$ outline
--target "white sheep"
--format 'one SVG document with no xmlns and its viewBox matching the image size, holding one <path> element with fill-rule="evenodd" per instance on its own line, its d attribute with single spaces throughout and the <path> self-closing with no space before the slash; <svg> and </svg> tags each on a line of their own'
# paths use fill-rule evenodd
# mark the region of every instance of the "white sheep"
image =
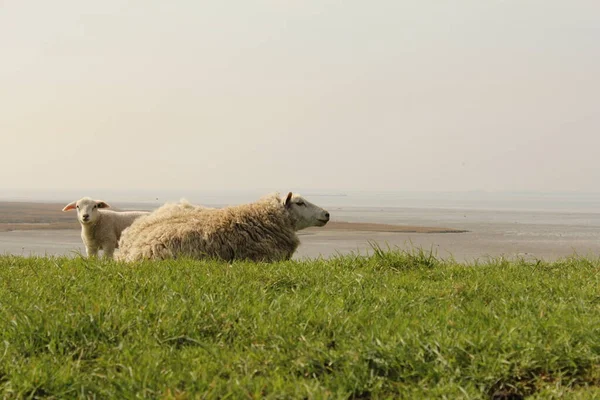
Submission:
<svg viewBox="0 0 600 400">
<path fill-rule="evenodd" d="M 115 248 L 118 248 L 118 243 L 122 232 L 133 223 L 135 219 L 151 213 L 139 211 L 118 212 L 110 210 L 100 210 L 111 207 L 106 202 L 99 200 L 94 200 L 88 197 L 84 197 L 65 206 L 62 211 L 68 211 L 73 209 L 77 209 L 77 216 L 82 228 L 81 235 L 86 251 L 88 257 L 96 257 L 99 250 L 103 250 L 105 258 L 112 258 L 114 253 Z"/>
<path fill-rule="evenodd" d="M 210 209 L 188 205 L 169 204 L 158 209 L 148 216 L 137 220 L 123 232 L 119 245 L 120 251 L 117 259 L 129 262 L 146 259 L 163 259 L 185 257 L 198 259 L 205 258 L 216 258 L 229 261 L 236 259 L 243 259 L 257 261 L 271 261 L 286 260 L 291 257 L 299 244 L 296 231 L 312 226 L 324 226 L 329 220 L 329 213 L 304 199 L 299 195 L 290 193 L 282 200 L 276 192 L 253 203 L 217 209 Z"/>
</svg>

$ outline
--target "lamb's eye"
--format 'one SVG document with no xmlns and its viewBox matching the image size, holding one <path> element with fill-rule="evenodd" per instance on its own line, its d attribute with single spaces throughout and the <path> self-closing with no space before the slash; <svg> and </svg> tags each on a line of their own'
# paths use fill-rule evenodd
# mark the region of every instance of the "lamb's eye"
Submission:
<svg viewBox="0 0 600 400">
<path fill-rule="evenodd" d="M 97 205 L 93 205 L 95 206 L 92 208 L 96 209 L 97 207 Z"/>
<path fill-rule="evenodd" d="M 302 206 L 306 206 L 306 204 L 302 201 L 300 201 L 296 203 L 297 205 Z"/>
</svg>

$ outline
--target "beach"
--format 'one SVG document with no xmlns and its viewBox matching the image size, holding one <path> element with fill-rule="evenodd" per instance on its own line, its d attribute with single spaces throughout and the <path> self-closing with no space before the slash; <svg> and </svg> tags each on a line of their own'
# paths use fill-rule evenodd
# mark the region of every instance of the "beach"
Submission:
<svg viewBox="0 0 600 400">
<path fill-rule="evenodd" d="M 298 232 L 301 244 L 294 256 L 295 259 L 326 257 L 351 253 L 367 254 L 374 246 L 405 249 L 421 248 L 443 258 L 453 258 L 459 261 L 485 260 L 491 257 L 497 257 L 554 260 L 576 254 L 595 257 L 600 253 L 600 213 L 592 211 L 560 210 L 527 210 L 448 207 L 405 207 L 341 206 L 329 205 L 333 220 L 323 228 L 311 228 Z M 61 203 L 11 202 L 0 202 L 0 253 L 28 256 L 74 256 L 85 253 L 74 213 L 63 213 Z M 122 203 L 120 209 L 154 209 L 156 205 Z"/>
</svg>

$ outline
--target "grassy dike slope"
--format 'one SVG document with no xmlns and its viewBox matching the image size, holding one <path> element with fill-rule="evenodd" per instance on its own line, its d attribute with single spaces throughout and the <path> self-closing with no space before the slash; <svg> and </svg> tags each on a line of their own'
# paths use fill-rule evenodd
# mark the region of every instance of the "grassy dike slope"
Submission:
<svg viewBox="0 0 600 400">
<path fill-rule="evenodd" d="M 575 258 L 554 263 L 496 260 L 469 265 L 438 260 L 422 252 L 386 252 L 376 249 L 371 257 L 345 256 L 329 260 L 292 261 L 272 264 L 206 262 L 183 260 L 129 265 L 84 259 L 0 257 L 0 395 L 5 398 L 92 398 L 340 398 L 515 398 L 599 398 L 600 391 L 600 261 Z"/>
</svg>

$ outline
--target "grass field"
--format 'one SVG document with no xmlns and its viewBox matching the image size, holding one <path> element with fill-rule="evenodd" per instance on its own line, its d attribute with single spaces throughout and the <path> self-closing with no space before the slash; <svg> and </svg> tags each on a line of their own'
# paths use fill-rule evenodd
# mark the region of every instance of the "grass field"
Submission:
<svg viewBox="0 0 600 400">
<path fill-rule="evenodd" d="M 541 398 L 600 398 L 600 260 L 570 259 L 554 263 L 496 260 L 471 266 L 438 260 L 422 251 L 410 253 L 375 251 L 371 257 L 345 256 L 329 260 L 293 261 L 271 264 L 203 262 L 187 260 L 129 265 L 84 259 L 0 257 L 0 395 L 5 398 L 235 398 L 492 398 L 496 399 Z"/>
</svg>

